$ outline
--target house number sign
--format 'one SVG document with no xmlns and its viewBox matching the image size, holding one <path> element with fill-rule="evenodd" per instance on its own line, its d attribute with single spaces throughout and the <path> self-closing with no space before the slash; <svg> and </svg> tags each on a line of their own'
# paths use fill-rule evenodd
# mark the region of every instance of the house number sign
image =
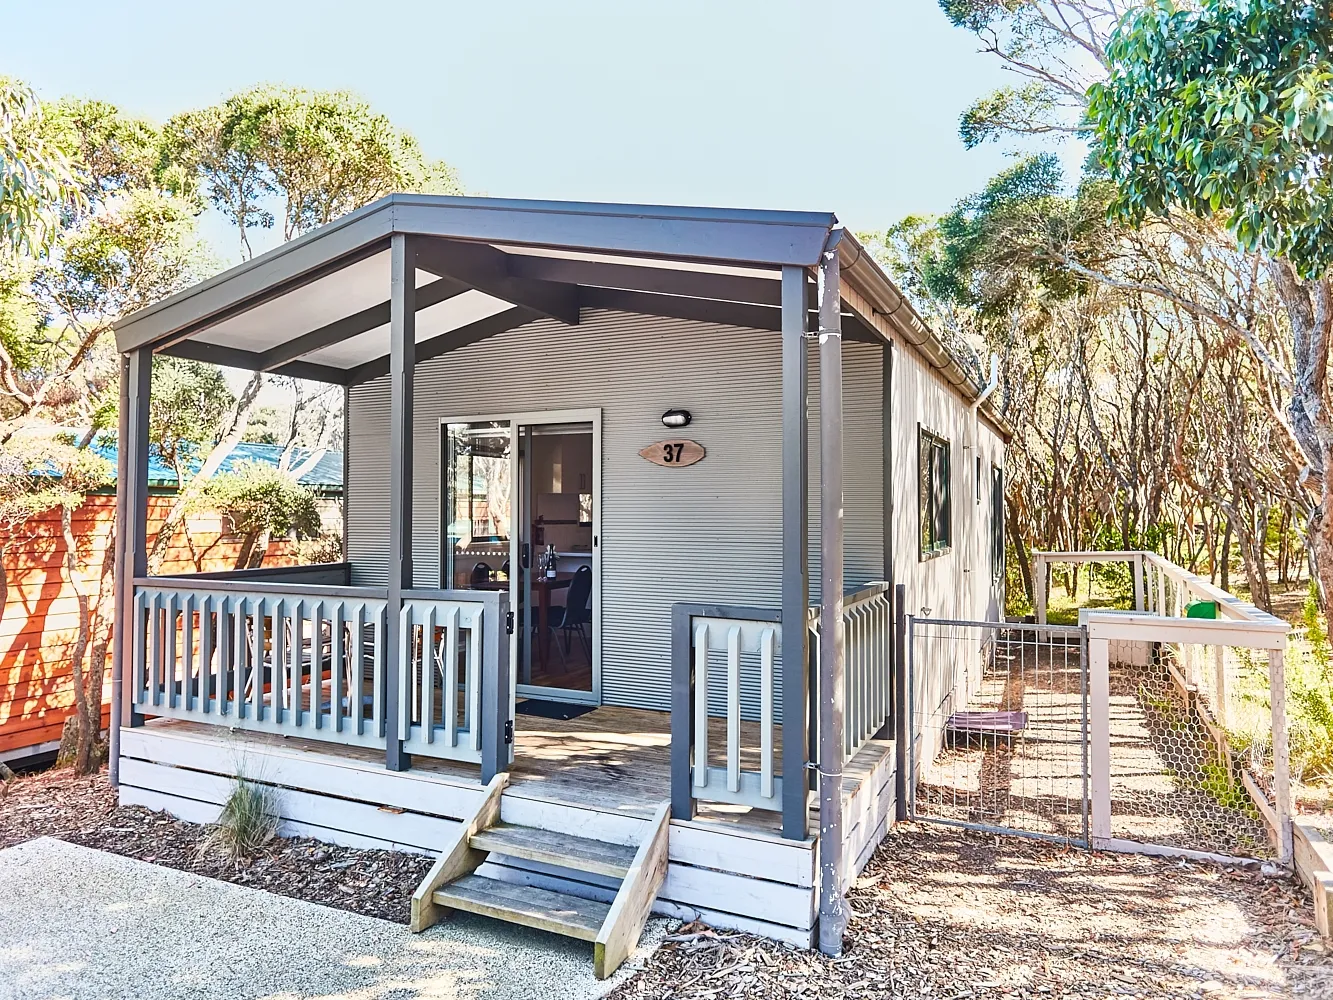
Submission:
<svg viewBox="0 0 1333 1000">
<path fill-rule="evenodd" d="M 657 465 L 671 468 L 688 466 L 696 463 L 705 457 L 706 452 L 702 445 L 692 440 L 670 439 L 653 443 L 639 451 L 640 456 Z"/>
</svg>

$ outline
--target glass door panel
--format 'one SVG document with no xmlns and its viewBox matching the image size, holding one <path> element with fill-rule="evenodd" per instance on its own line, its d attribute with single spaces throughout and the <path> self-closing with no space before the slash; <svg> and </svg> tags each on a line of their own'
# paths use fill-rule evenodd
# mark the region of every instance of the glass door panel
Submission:
<svg viewBox="0 0 1333 1000">
<path fill-rule="evenodd" d="M 513 434 L 510 422 L 449 423 L 443 426 L 443 453 L 445 464 L 444 531 L 442 559 L 442 585 L 449 589 L 508 589 L 511 564 L 512 514 Z"/>
</svg>

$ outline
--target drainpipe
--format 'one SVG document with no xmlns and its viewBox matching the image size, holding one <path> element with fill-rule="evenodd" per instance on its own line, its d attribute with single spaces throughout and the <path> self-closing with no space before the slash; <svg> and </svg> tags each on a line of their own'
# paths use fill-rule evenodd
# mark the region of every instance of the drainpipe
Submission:
<svg viewBox="0 0 1333 1000">
<path fill-rule="evenodd" d="M 818 267 L 819 312 L 820 472 L 821 613 L 819 642 L 818 721 L 819 875 L 819 907 L 818 946 L 825 955 L 840 955 L 848 917 L 843 894 L 844 832 L 842 810 L 844 643 L 842 612 L 843 586 L 843 485 L 841 305 L 838 244 L 843 232 L 839 227 L 831 232 Z"/>
<path fill-rule="evenodd" d="M 974 483 L 974 494 L 971 515 L 967 521 L 969 535 L 965 547 L 965 573 L 971 573 L 975 546 L 977 512 L 980 496 L 980 478 L 977 468 L 977 444 L 979 437 L 979 409 L 998 387 L 999 381 L 999 355 L 992 353 L 990 359 L 990 374 L 987 382 L 969 408 L 969 418 L 966 430 L 969 437 L 964 449 L 970 460 L 972 474 L 977 477 Z"/>
</svg>

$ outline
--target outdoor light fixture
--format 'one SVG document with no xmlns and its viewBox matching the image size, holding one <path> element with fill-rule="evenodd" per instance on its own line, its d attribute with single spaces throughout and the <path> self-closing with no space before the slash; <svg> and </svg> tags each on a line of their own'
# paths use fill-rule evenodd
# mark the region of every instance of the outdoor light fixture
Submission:
<svg viewBox="0 0 1333 1000">
<path fill-rule="evenodd" d="M 661 421 L 665 427 L 678 428 L 688 426 L 692 420 L 692 416 L 689 411 L 682 409 L 671 409 L 662 414 Z"/>
</svg>

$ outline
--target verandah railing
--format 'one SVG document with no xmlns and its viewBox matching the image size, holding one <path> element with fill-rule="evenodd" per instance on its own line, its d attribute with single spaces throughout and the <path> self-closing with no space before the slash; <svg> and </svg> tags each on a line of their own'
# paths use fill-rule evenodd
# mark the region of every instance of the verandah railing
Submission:
<svg viewBox="0 0 1333 1000">
<path fill-rule="evenodd" d="M 137 713 L 336 743 L 384 749 L 390 666 L 386 663 L 388 612 L 385 588 L 307 585 L 246 579 L 238 574 L 231 578 L 143 578 L 135 580 L 135 624 L 128 682 L 130 700 Z M 508 727 L 510 712 L 505 595 L 487 592 L 407 591 L 396 624 L 402 656 L 392 674 L 399 691 L 398 734 L 408 752 L 483 764 L 483 771 L 507 765 L 511 757 Z"/>
<path fill-rule="evenodd" d="M 782 812 L 784 782 L 792 779 L 781 772 L 781 743 L 793 738 L 810 747 L 817 713 L 810 712 L 807 731 L 784 730 L 775 680 L 779 657 L 784 656 L 781 616 L 775 609 L 677 604 L 673 610 L 673 655 L 672 782 L 673 814 L 682 819 L 692 815 L 696 801 L 720 802 Z M 852 593 L 844 601 L 843 757 L 848 761 L 871 739 L 884 736 L 892 723 L 894 707 L 893 611 L 889 583 L 875 582 Z M 808 674 L 811 696 L 817 704 L 819 608 L 810 608 L 802 625 L 810 632 Z M 804 766 L 797 780 L 808 781 Z"/>
</svg>

